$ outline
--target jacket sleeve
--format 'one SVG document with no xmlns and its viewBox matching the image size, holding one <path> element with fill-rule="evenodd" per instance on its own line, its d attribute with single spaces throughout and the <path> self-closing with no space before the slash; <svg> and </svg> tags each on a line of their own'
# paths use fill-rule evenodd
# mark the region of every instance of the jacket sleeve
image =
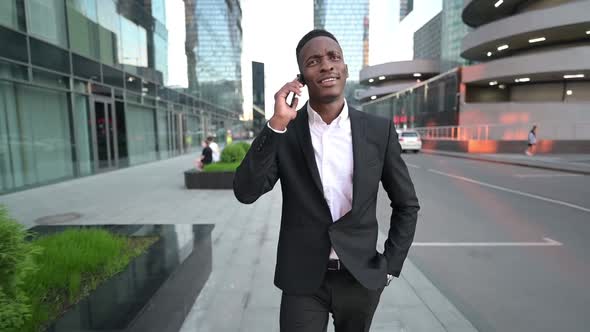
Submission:
<svg viewBox="0 0 590 332">
<path fill-rule="evenodd" d="M 384 245 L 384 254 L 388 263 L 388 273 L 396 277 L 400 275 L 404 261 L 406 258 L 413 240 L 415 232 L 417 220 L 417 215 L 420 208 L 413 184 L 406 165 L 404 161 L 401 157 L 401 148 L 398 141 L 398 136 L 392 123 L 390 121 L 388 139 L 381 179 L 383 186 L 386 191 L 391 202 L 392 212 L 388 237 Z"/>
<path fill-rule="evenodd" d="M 253 142 L 250 149 L 236 171 L 233 184 L 234 194 L 239 201 L 246 204 L 250 204 L 254 202 L 261 196 L 273 188 L 278 179 L 278 165 L 277 154 L 280 140 L 284 134 L 273 132 L 266 124 L 263 129 Z"/>
</svg>

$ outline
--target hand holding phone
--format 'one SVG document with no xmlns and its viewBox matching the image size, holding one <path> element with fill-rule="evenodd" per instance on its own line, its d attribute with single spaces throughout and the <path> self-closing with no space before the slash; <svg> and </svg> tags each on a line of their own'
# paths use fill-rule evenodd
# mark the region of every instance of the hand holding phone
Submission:
<svg viewBox="0 0 590 332">
<path fill-rule="evenodd" d="M 301 96 L 301 88 L 305 85 L 301 82 L 302 78 L 299 74 L 298 77 L 292 81 L 285 84 L 274 96 L 275 101 L 273 117 L 270 120 L 270 126 L 276 130 L 284 130 L 290 121 L 294 119 L 297 115 L 297 108 L 298 100 L 297 96 Z M 288 102 L 289 94 L 293 94 L 292 100 Z"/>
<path fill-rule="evenodd" d="M 290 103 L 289 101 L 288 103 L 290 107 L 293 107 L 294 102 L 295 102 L 296 95 L 293 91 L 292 96 L 290 93 L 291 99 Z M 302 74 L 298 74 L 297 77 L 297 81 L 303 85 L 301 86 L 305 86 L 305 82 L 303 77 Z"/>
</svg>

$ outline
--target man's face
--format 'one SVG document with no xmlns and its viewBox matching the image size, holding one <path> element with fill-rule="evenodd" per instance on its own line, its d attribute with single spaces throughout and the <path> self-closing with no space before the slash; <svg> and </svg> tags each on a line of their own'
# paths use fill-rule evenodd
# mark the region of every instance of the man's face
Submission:
<svg viewBox="0 0 590 332">
<path fill-rule="evenodd" d="M 308 87 L 310 98 L 325 103 L 333 102 L 343 96 L 345 84 L 348 77 L 348 70 L 347 66 L 344 62 L 342 51 L 338 43 L 329 37 L 320 36 L 312 39 L 304 45 L 300 53 L 299 58 L 300 68 L 304 76 L 306 84 Z"/>
</svg>

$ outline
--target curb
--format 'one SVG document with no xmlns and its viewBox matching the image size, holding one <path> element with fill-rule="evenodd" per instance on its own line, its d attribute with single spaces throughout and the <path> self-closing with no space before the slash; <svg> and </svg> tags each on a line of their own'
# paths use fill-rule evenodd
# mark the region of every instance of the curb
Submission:
<svg viewBox="0 0 590 332">
<path fill-rule="evenodd" d="M 522 162 L 517 161 L 501 160 L 492 158 L 488 158 L 477 155 L 462 154 L 450 152 L 423 149 L 422 152 L 429 154 L 443 155 L 443 156 L 466 159 L 502 164 L 513 165 L 525 167 L 533 168 L 556 171 L 575 174 L 584 175 L 590 175 L 590 170 L 584 170 L 550 165 L 538 164 L 533 164 Z"/>
</svg>

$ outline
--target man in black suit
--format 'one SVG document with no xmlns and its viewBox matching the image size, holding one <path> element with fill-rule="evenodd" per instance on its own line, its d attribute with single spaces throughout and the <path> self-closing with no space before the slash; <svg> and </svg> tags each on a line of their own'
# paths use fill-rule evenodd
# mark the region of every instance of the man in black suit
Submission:
<svg viewBox="0 0 590 332">
<path fill-rule="evenodd" d="M 368 331 L 382 291 L 392 278 L 399 276 L 414 236 L 419 206 L 413 185 L 404 162 L 401 157 L 397 134 L 391 121 L 348 108 L 343 94 L 348 72 L 341 49 L 335 37 L 325 30 L 313 30 L 301 39 L 295 51 L 302 79 L 289 82 L 275 94 L 274 115 L 254 141 L 250 150 L 236 172 L 234 182 L 234 194 L 241 203 L 251 204 L 273 187 L 280 178 L 283 198 L 282 213 L 275 274 L 275 285 L 283 291 L 281 303 L 280 328 L 282 332 L 326 332 L 329 312 L 333 315 L 336 332 L 353 332 Z M 376 218 L 376 204 L 380 181 L 391 200 L 392 214 L 384 254 L 377 252 L 378 224 Z M 297 112 L 297 98 L 291 106 L 286 102 L 289 93 L 301 95 L 302 81 L 308 86 L 309 102 Z"/>
</svg>

